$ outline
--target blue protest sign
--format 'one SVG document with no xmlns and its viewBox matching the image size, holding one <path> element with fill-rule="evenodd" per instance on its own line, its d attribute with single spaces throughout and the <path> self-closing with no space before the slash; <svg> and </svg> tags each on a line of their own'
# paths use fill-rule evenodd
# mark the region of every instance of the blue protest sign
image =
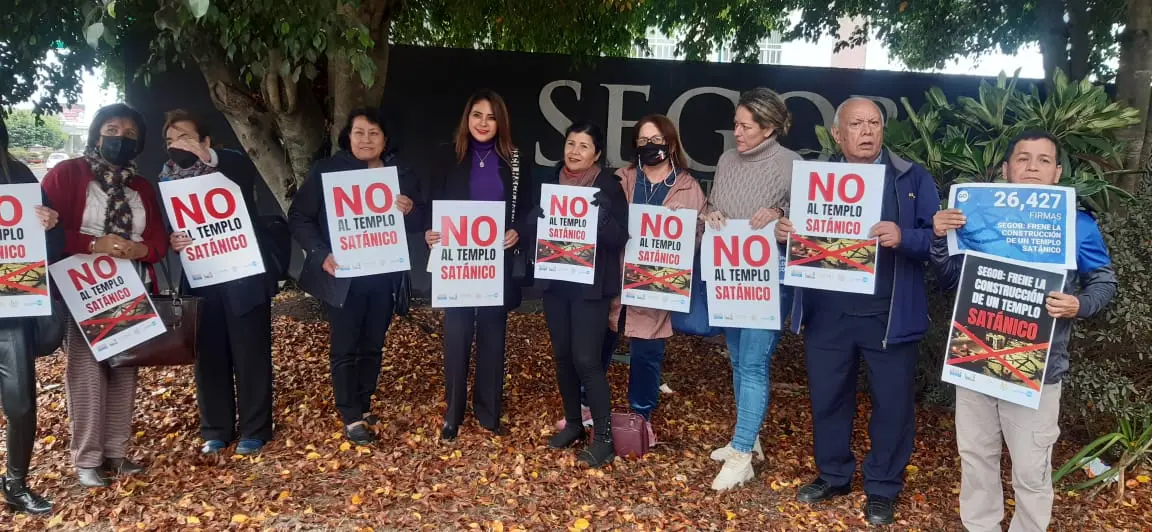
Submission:
<svg viewBox="0 0 1152 532">
<path fill-rule="evenodd" d="M 962 210 L 966 218 L 965 226 L 947 234 L 949 254 L 976 251 L 1027 263 L 1076 270 L 1076 199 L 1075 190 L 1070 187 L 1038 185 L 1021 185 L 1002 183 L 953 184 L 950 192 L 949 207 Z"/>
</svg>

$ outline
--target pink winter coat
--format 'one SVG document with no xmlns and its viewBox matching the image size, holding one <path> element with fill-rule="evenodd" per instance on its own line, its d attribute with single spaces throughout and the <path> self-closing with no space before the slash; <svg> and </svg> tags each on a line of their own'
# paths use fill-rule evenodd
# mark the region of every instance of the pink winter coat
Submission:
<svg viewBox="0 0 1152 532">
<path fill-rule="evenodd" d="M 669 311 L 647 308 L 628 306 L 624 333 L 626 337 L 647 339 L 666 338 L 672 336 L 671 316 Z M 686 170 L 681 169 L 678 173 L 675 183 L 669 191 L 663 203 L 664 207 L 675 203 L 698 212 L 705 208 L 707 199 L 697 180 Z M 633 167 L 619 169 L 615 174 L 620 177 L 622 186 L 629 203 L 633 203 L 633 197 L 638 171 Z M 611 330 L 616 331 L 622 307 L 621 300 L 618 296 L 612 301 L 609 318 L 609 326 Z M 698 245 L 703 232 L 704 223 L 698 219 L 696 235 Z"/>
</svg>

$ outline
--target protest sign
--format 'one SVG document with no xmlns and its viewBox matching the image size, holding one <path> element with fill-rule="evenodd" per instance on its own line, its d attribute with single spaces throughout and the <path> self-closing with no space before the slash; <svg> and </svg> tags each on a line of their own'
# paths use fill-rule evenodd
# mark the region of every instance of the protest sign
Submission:
<svg viewBox="0 0 1152 532">
<path fill-rule="evenodd" d="M 835 291 L 868 294 L 874 293 L 878 239 L 868 237 L 873 227 L 881 221 L 885 172 L 885 165 L 796 161 L 793 165 L 790 220 L 795 228 L 788 238 L 785 278 L 781 281 L 787 285 Z"/>
<path fill-rule="evenodd" d="M 49 266 L 50 274 L 58 280 L 57 288 L 97 361 L 102 361 L 166 332 L 166 327 L 158 316 L 145 287 L 131 261 L 113 258 L 107 255 L 85 255 L 71 256 Z"/>
<path fill-rule="evenodd" d="M 583 284 L 592 284 L 594 280 L 598 215 L 598 207 L 590 204 L 598 188 L 543 184 L 541 188 L 541 206 L 546 216 L 537 223 L 537 244 L 535 264 L 535 278 L 540 279 L 562 280 Z"/>
<path fill-rule="evenodd" d="M 500 306 L 504 301 L 504 277 L 505 255 L 503 247 L 505 231 L 505 203 L 501 201 L 433 201 L 433 231 L 440 232 L 440 242 L 429 252 L 432 266 L 432 306 L 438 308 L 461 307 Z"/>
<path fill-rule="evenodd" d="M 169 221 L 175 231 L 185 232 L 192 240 L 191 244 L 179 253 L 182 266 L 192 288 L 214 285 L 263 273 L 265 266 L 240 187 L 219 172 L 205 175 L 161 182 L 159 187 L 167 212 Z"/>
<path fill-rule="evenodd" d="M 51 315 L 45 232 L 35 211 L 36 207 L 42 204 L 42 194 L 40 186 L 35 183 L 0 185 L 0 318 Z"/>
<path fill-rule="evenodd" d="M 691 300 L 691 282 L 696 240 L 697 211 L 692 209 L 679 209 L 674 211 L 665 207 L 631 203 L 629 214 L 629 233 L 631 237 L 626 246 L 624 260 L 622 303 L 631 306 L 651 308 L 680 312 L 689 312 Z"/>
<path fill-rule="evenodd" d="M 752 229 L 748 220 L 728 220 L 726 226 L 719 230 L 707 229 L 701 244 L 701 257 L 702 277 L 707 284 L 709 326 L 779 330 L 781 326 L 780 278 L 781 258 L 774 236 L 776 221 L 758 231 Z"/>
<path fill-rule="evenodd" d="M 1062 290 L 1067 272 L 1041 269 L 975 252 L 967 252 L 962 268 L 945 357 L 942 380 L 997 398 L 1035 409 L 1039 407 L 1043 378 L 1050 350 L 1055 322 L 1044 307 L 1047 292 Z"/>
<path fill-rule="evenodd" d="M 1033 264 L 1057 267 L 1068 270 L 1076 270 L 1076 191 L 1071 187 L 1036 185 L 1018 185 L 1002 183 L 953 184 L 949 194 L 949 208 L 960 209 L 967 218 L 964 227 L 947 233 L 949 253 L 954 255 L 971 250 Z"/>
<path fill-rule="evenodd" d="M 411 266 L 403 214 L 395 202 L 400 195 L 398 175 L 395 167 L 322 173 L 325 207 L 333 257 L 337 265 L 335 278 L 347 278 L 410 270 Z"/>
</svg>

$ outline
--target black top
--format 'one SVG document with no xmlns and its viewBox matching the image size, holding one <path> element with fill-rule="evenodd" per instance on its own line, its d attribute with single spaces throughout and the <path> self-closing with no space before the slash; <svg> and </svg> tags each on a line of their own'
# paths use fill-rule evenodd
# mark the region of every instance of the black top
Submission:
<svg viewBox="0 0 1152 532">
<path fill-rule="evenodd" d="M 612 170 L 602 168 L 591 186 L 598 188 L 599 208 L 597 231 L 596 254 L 593 283 L 589 285 L 555 280 L 540 280 L 542 289 L 570 297 L 581 297 L 587 300 L 612 298 L 621 293 L 623 251 L 629 239 L 628 228 L 629 205 L 619 178 Z M 533 210 L 530 217 L 532 225 L 527 234 L 534 243 L 540 211 L 540 194 L 538 190 L 533 202 Z M 560 174 L 563 170 L 562 165 L 545 183 L 558 184 Z"/>
</svg>

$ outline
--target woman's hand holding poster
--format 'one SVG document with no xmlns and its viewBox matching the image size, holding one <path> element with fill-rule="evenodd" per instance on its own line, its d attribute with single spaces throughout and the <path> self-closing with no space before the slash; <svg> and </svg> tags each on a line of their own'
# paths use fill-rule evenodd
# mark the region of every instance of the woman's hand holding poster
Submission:
<svg viewBox="0 0 1152 532">
<path fill-rule="evenodd" d="M 795 228 L 787 243 L 787 257 L 784 284 L 794 286 L 844 292 L 874 294 L 878 239 L 868 237 L 872 228 L 881 221 L 885 172 L 885 165 L 798 161 L 793 164 L 790 220 Z"/>
<path fill-rule="evenodd" d="M 504 271 L 505 253 L 503 247 L 505 231 L 505 203 L 501 201 L 433 201 L 433 231 L 440 233 L 440 242 L 430 250 L 430 260 L 432 275 L 432 304 L 433 308 L 493 306 L 504 305 Z"/>
<path fill-rule="evenodd" d="M 749 220 L 729 220 L 724 228 L 718 231 L 709 228 L 704 235 L 701 246 L 702 277 L 707 285 L 709 326 L 777 330 L 781 328 L 780 287 L 780 257 L 774 237 L 776 221 L 758 231 L 751 229 Z"/>
<path fill-rule="evenodd" d="M 965 257 L 958 288 L 943 369 L 943 380 L 981 393 L 1035 409 L 1039 407 L 1043 380 L 1054 331 L 1055 321 L 1044 308 L 1047 292 L 1063 290 L 1066 274 L 1028 266 L 975 252 L 968 252 Z"/>
<path fill-rule="evenodd" d="M 696 239 L 697 211 L 690 209 L 671 210 L 665 207 L 631 203 L 629 214 L 629 232 L 631 236 L 625 249 L 623 279 L 622 304 L 631 306 L 652 308 L 678 312 L 690 311 L 692 273 Z"/>
<path fill-rule="evenodd" d="M 1076 192 L 1071 187 L 996 183 L 953 184 L 949 196 L 949 208 L 960 209 L 966 218 L 965 226 L 947 233 L 949 253 L 954 255 L 971 250 L 1033 264 L 1059 267 L 1066 270 L 1076 270 Z"/>
<path fill-rule="evenodd" d="M 263 273 L 265 268 L 247 208 L 239 187 L 225 176 L 218 173 L 163 182 L 159 185 L 170 223 L 175 231 L 185 232 L 193 242 L 180 252 L 181 264 L 192 288 L 214 285 Z"/>
<path fill-rule="evenodd" d="M 410 270 L 411 265 L 403 215 L 395 201 L 400 194 L 398 175 L 395 167 L 378 168 L 326 173 L 322 174 L 325 207 L 333 257 L 337 265 L 335 278 L 347 278 Z"/>
<path fill-rule="evenodd" d="M 0 185 L 0 317 L 46 316 L 51 314 L 51 303 L 48 293 L 49 289 L 45 232 L 35 211 L 42 202 L 41 187 L 36 183 Z"/>
<path fill-rule="evenodd" d="M 49 266 L 50 273 L 57 281 L 57 288 L 97 360 L 102 361 L 166 332 L 166 327 L 158 315 L 135 268 L 130 261 L 103 255 L 73 255 Z"/>
<path fill-rule="evenodd" d="M 591 285 L 594 281 L 598 216 L 598 207 L 591 204 L 597 188 L 544 184 L 541 188 L 541 207 L 546 216 L 537 223 L 537 243 L 535 265 L 535 278 L 540 279 L 551 279 Z"/>
</svg>

